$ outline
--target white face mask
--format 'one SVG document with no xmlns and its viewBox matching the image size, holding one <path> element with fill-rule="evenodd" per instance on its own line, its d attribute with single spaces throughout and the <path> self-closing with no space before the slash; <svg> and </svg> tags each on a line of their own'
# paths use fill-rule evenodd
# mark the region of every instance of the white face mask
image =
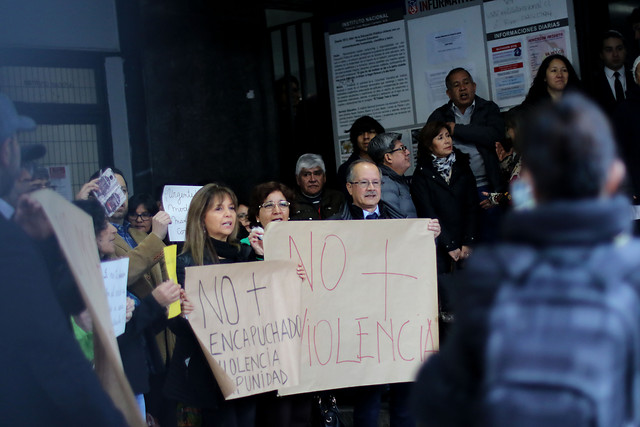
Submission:
<svg viewBox="0 0 640 427">
<path fill-rule="evenodd" d="M 527 180 L 523 179 L 516 179 L 511 183 L 510 188 L 512 199 L 512 203 L 514 210 L 525 210 L 532 209 L 535 205 L 535 201 L 533 197 L 533 193 L 532 188 L 530 184 Z"/>
</svg>

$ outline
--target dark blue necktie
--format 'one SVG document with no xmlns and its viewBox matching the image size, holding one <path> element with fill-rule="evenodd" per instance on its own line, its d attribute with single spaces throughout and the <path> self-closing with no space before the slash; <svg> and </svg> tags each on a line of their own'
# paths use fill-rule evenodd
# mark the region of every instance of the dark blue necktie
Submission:
<svg viewBox="0 0 640 427">
<path fill-rule="evenodd" d="M 365 219 L 378 219 L 379 217 L 379 215 L 378 214 L 374 212 L 374 213 L 369 214 Z"/>
</svg>

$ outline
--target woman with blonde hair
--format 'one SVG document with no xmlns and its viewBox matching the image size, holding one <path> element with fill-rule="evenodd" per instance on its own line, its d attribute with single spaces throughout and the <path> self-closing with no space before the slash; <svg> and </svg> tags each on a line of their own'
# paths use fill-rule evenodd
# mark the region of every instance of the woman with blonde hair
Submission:
<svg viewBox="0 0 640 427">
<path fill-rule="evenodd" d="M 213 426 L 233 427 L 238 426 L 253 426 L 255 422 L 255 398 L 249 397 L 226 401 L 221 392 L 195 336 L 187 321 L 178 317 L 170 326 L 178 338 L 165 385 L 165 394 L 178 402 L 177 409 L 178 427 L 197 425 L 204 427 Z M 236 209 L 238 205 L 236 196 L 230 188 L 214 184 L 207 184 L 196 193 L 191 202 L 187 216 L 186 237 L 182 253 L 177 257 L 177 281 L 184 287 L 186 267 L 225 263 L 231 263 L 255 260 L 255 256 L 251 247 L 239 244 L 236 239 L 238 224 Z"/>
</svg>

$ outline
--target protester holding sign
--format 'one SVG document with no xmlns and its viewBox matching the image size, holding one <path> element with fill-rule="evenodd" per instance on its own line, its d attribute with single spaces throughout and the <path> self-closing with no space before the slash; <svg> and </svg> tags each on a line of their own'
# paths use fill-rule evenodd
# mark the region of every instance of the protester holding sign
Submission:
<svg viewBox="0 0 640 427">
<path fill-rule="evenodd" d="M 251 245 L 258 256 L 263 257 L 264 253 L 262 239 L 264 234 L 264 230 L 268 224 L 274 221 L 288 221 L 290 216 L 290 202 L 294 197 L 294 192 L 281 183 L 273 181 L 257 185 L 253 190 L 250 199 L 249 211 L 248 215 L 253 227 L 248 239 L 242 241 Z"/>
<path fill-rule="evenodd" d="M 243 243 L 250 243 L 259 256 L 264 257 L 263 237 L 265 228 L 272 222 L 288 221 L 290 216 L 290 202 L 294 197 L 294 192 L 282 183 L 272 181 L 257 185 L 252 191 L 249 207 L 249 218 L 255 226 L 247 239 L 243 239 Z M 308 425 L 311 417 L 311 396 L 307 394 L 280 397 L 275 392 L 264 395 L 258 402 L 258 427 L 286 427 L 300 425 Z M 306 277 L 300 265 L 297 272 L 302 279 Z"/>
<path fill-rule="evenodd" d="M 156 344 L 155 335 L 166 327 L 166 307 L 180 298 L 180 287 L 172 281 L 165 281 L 156 287 L 147 297 L 140 299 L 128 291 L 128 299 L 134 302 L 133 316 L 129 316 L 124 334 L 120 335 L 117 340 L 125 373 L 139 404 L 143 418 L 147 418 L 144 397 L 144 393 L 149 392 L 149 370 L 148 361 L 152 362 L 151 368 L 157 371 L 162 368 L 162 360 Z M 92 217 L 99 255 L 101 260 L 112 259 L 116 257 L 115 237 L 116 233 L 115 227 L 109 223 L 105 211 L 98 201 L 94 199 L 74 201 L 74 203 Z"/>
<path fill-rule="evenodd" d="M 250 397 L 225 401 L 196 337 L 186 319 L 180 317 L 170 320 L 170 325 L 177 337 L 176 345 L 165 385 L 165 394 L 178 402 L 177 413 L 179 427 L 197 425 L 207 426 L 218 425 L 231 427 L 240 426 L 252 426 L 255 422 L 255 398 Z M 178 280 L 183 287 L 185 283 L 185 268 L 191 266 L 241 262 L 255 259 L 255 255 L 250 247 L 245 245 L 241 246 L 236 240 L 238 225 L 236 210 L 237 198 L 231 189 L 215 184 L 207 184 L 194 195 L 188 210 L 185 243 L 182 253 L 178 256 L 176 269 Z"/>
<path fill-rule="evenodd" d="M 146 193 L 139 194 L 137 193 L 129 199 L 128 219 L 131 226 L 148 234 L 151 232 L 152 218 L 154 216 L 159 212 L 158 206 L 152 196 Z"/>
<path fill-rule="evenodd" d="M 3 348 L 0 354 L 0 364 L 3 368 L 0 374 L 0 411 L 3 425 L 20 426 L 61 426 L 86 425 L 111 427 L 127 425 L 123 416 L 103 389 L 89 364 L 83 356 L 68 327 L 64 311 L 58 302 L 50 274 L 43 255 L 34 240 L 48 238 L 52 232 L 51 225 L 45 218 L 42 206 L 29 197 L 22 197 L 18 203 L 16 214 L 11 222 L 0 214 L 0 270 L 3 274 L 2 285 L 4 291 L 15 303 L 4 304 L 2 336 Z M 20 132 L 35 129 L 36 123 L 30 118 L 18 115 L 12 101 L 0 93 L 0 197 L 7 197 L 20 173 L 21 152 L 18 142 Z"/>
</svg>

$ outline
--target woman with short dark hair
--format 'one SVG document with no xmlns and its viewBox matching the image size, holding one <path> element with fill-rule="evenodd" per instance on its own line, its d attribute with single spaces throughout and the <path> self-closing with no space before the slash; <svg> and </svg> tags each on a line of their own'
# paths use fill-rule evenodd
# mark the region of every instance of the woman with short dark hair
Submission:
<svg viewBox="0 0 640 427">
<path fill-rule="evenodd" d="M 437 241 L 437 260 L 439 273 L 450 272 L 471 254 L 471 246 L 475 240 L 476 220 L 478 201 L 477 190 L 474 177 L 469 164 L 469 156 L 454 147 L 449 126 L 443 122 L 434 121 L 426 124 L 422 129 L 419 136 L 418 157 L 418 166 L 413 176 L 411 192 L 419 218 L 436 218 L 440 221 L 441 233 Z"/>
</svg>

